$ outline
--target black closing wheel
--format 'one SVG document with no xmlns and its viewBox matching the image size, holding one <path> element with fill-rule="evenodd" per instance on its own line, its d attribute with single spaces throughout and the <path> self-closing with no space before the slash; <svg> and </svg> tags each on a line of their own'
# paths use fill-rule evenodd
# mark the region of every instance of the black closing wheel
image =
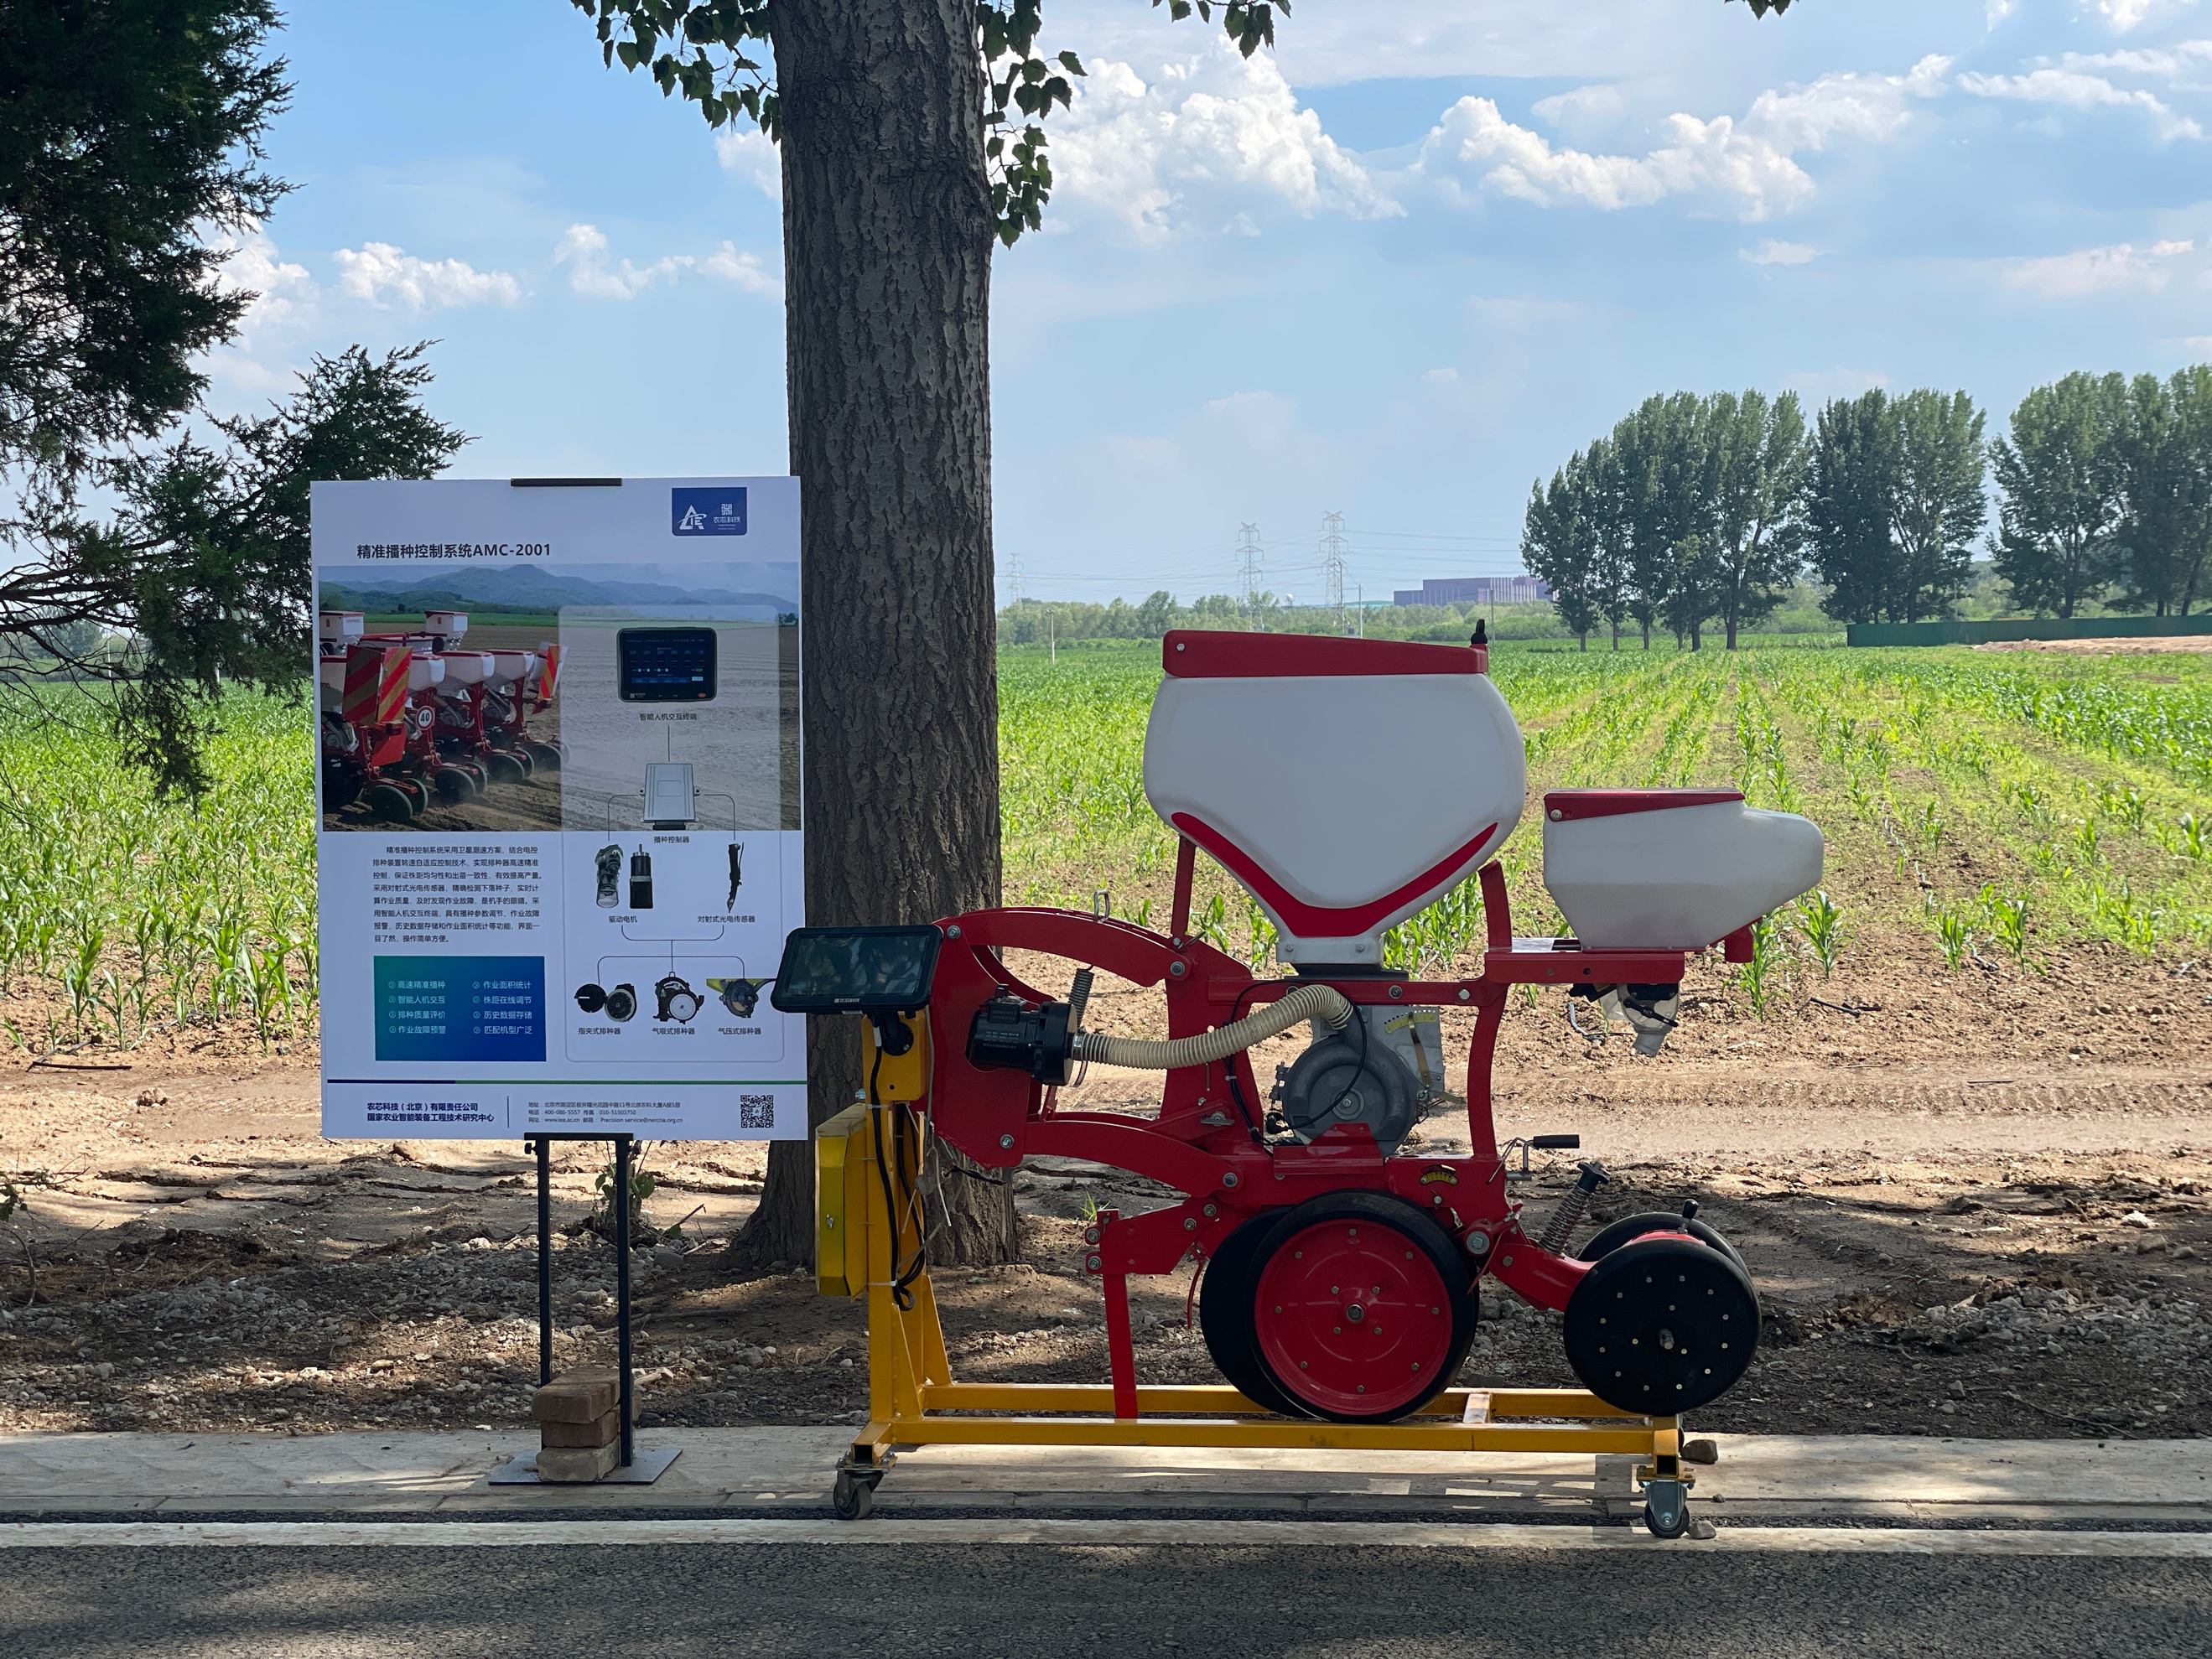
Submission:
<svg viewBox="0 0 2212 1659">
<path fill-rule="evenodd" d="M 1254 1294 L 1260 1250 L 1284 1211 L 1278 1209 L 1260 1212 L 1237 1227 L 1218 1246 L 1206 1264 L 1199 1299 L 1200 1328 L 1210 1354 L 1224 1378 L 1255 1403 L 1278 1414 L 1294 1417 L 1309 1416 L 1274 1384 L 1257 1359 L 1254 1320 Z"/>
<path fill-rule="evenodd" d="M 1608 1404 L 1638 1414 L 1674 1415 L 1699 1407 L 1721 1395 L 1740 1378 L 1755 1352 L 1759 1311 L 1749 1277 L 1729 1253 L 1680 1236 L 1648 1235 L 1613 1249 L 1596 1261 L 1576 1287 L 1565 1310 L 1564 1334 L 1569 1363 L 1586 1387 Z"/>
<path fill-rule="evenodd" d="M 1726 1254 L 1749 1272 L 1740 1254 L 1717 1230 L 1701 1220 L 1665 1212 L 1651 1212 L 1626 1217 L 1610 1224 L 1587 1241 L 1577 1253 L 1577 1259 L 1593 1262 L 1634 1239 L 1654 1233 L 1683 1232 Z"/>
</svg>

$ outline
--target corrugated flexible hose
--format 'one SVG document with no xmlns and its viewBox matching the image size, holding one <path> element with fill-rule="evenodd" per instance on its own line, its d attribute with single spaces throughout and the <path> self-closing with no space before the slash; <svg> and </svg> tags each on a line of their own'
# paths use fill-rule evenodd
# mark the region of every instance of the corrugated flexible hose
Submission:
<svg viewBox="0 0 2212 1659">
<path fill-rule="evenodd" d="M 1168 1070 L 1215 1062 L 1244 1050 L 1305 1020 L 1318 1020 L 1333 1030 L 1341 1030 L 1352 1020 L 1352 1005 L 1334 988 L 1316 984 L 1298 987 L 1267 1008 L 1231 1024 L 1196 1036 L 1163 1042 L 1118 1037 L 1096 1032 L 1080 1032 L 1074 1040 L 1073 1053 L 1078 1059 L 1130 1069 Z"/>
</svg>

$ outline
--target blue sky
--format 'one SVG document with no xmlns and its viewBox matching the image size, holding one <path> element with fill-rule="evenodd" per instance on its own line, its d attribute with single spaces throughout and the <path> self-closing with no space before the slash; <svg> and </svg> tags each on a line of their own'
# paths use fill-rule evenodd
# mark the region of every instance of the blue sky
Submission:
<svg viewBox="0 0 2212 1659">
<path fill-rule="evenodd" d="M 1528 484 L 1652 391 L 1795 386 L 1811 403 L 1875 386 L 1965 387 L 2001 419 L 2028 386 L 2075 368 L 2160 372 L 2212 356 L 2212 4 L 2204 0 L 1802 0 L 1782 20 L 1713 0 L 1301 0 L 1273 54 L 1243 63 L 1212 33 L 1134 0 L 1050 0 L 1047 46 L 1078 49 L 1092 73 L 1052 138 L 1060 185 L 1043 233 L 996 256 L 994 301 L 996 532 L 1002 599 L 1017 556 L 1030 595 L 1064 599 L 1231 591 L 1238 525 L 1259 523 L 1269 586 L 1317 599 L 1321 514 L 1344 514 L 1352 579 L 1370 599 L 1425 577 L 1510 569 Z M 299 189 L 232 259 L 234 278 L 263 294 L 240 341 L 210 361 L 218 407 L 258 407 L 316 351 L 434 337 L 433 409 L 479 436 L 455 471 L 465 475 L 778 473 L 786 468 L 779 219 L 773 155 L 759 136 L 718 142 L 694 112 L 600 64 L 589 20 L 561 0 L 324 0 L 296 9 L 282 39 L 297 94 L 270 137 L 272 164 Z"/>
</svg>

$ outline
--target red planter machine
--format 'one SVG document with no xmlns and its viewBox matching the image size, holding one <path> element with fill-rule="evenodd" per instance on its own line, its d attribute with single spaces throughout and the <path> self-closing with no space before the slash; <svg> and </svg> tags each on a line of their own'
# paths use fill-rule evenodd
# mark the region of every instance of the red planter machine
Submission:
<svg viewBox="0 0 2212 1659">
<path fill-rule="evenodd" d="M 549 642 L 534 651 L 465 649 L 469 617 L 459 611 L 428 611 L 420 629 L 368 635 L 362 613 L 327 611 L 319 613 L 319 684 L 324 811 L 333 811 L 358 800 L 386 821 L 404 823 L 437 803 L 457 806 L 476 798 L 494 784 L 521 781 L 538 770 L 558 770 L 564 753 L 559 743 L 538 740 L 528 730 L 529 717 L 552 707 L 561 647 Z"/>
<path fill-rule="evenodd" d="M 1818 882 L 1821 837 L 1803 818 L 1749 810 L 1733 791 L 1559 791 L 1545 798 L 1546 879 L 1579 937 L 1514 939 L 1498 853 L 1523 811 L 1525 750 L 1482 649 L 1319 637 L 1174 632 L 1146 742 L 1146 793 L 1182 837 L 1169 933 L 1058 908 L 993 908 L 908 929 L 809 929 L 791 936 L 773 1000 L 788 1011 L 865 1012 L 866 1099 L 817 1131 L 819 1277 L 823 1292 L 869 1297 L 871 1419 L 838 1472 L 836 1512 L 864 1515 L 897 1445 L 932 1442 L 1607 1451 L 1641 1454 L 1648 1527 L 1667 1537 L 1692 1529 L 1680 1419 L 1740 1378 L 1757 1343 L 1759 1308 L 1741 1259 L 1693 1210 L 1624 1218 L 1570 1252 L 1570 1237 L 1605 1173 L 1593 1162 L 1550 1217 L 1528 1216 L 1512 1186 L 1530 1146 L 1576 1146 L 1571 1134 L 1497 1146 L 1490 1079 L 1512 986 L 1560 987 L 1626 1020 L 1648 1054 L 1672 1027 L 1686 955 L 1717 945 L 1744 961 L 1753 921 Z M 1185 1196 L 1141 1215 L 1102 1212 L 1086 1234 L 1087 1267 L 1103 1289 L 1110 1381 L 1090 1386 L 963 1383 L 951 1378 L 925 1261 L 921 1158 L 932 1133 L 1002 1180 L 1031 1155 L 1079 1158 L 1139 1173 Z M 1567 1357 L 1583 1389 L 1479 1389 L 1459 1386 L 1486 1274 L 1532 1304 L 1562 1312 Z M 1127 1280 L 1203 1261 L 1196 1298 L 1206 1342 L 1228 1386 L 1146 1386 L 1136 1382 Z M 1480 881 L 1488 943 L 1478 978 L 1415 980 L 1382 966 L 1382 934 L 1470 877 Z M 1190 933 L 1193 866 L 1201 848 L 1239 880 L 1273 920 L 1290 977 L 1266 980 Z M 1434 1088 L 1437 1008 L 1476 1014 L 1465 1078 L 1470 1153 L 1446 1158 L 1399 1152 Z M 1170 1039 L 1144 1043 L 1083 1029 L 1093 971 L 1164 990 Z M 1087 1064 L 1163 1070 L 1158 1115 L 1061 1109 L 1059 1090 Z M 1304 1024 L 1312 1041 L 1268 1091 L 1253 1073 L 1251 1046 Z M 1013 971 L 1012 951 L 1067 959 L 1073 988 L 1057 996 Z"/>
</svg>

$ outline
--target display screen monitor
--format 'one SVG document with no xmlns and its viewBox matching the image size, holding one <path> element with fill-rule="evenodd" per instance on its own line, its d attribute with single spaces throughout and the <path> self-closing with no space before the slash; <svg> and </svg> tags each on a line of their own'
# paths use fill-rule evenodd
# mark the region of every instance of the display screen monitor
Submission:
<svg viewBox="0 0 2212 1659">
<path fill-rule="evenodd" d="M 653 702 L 713 701 L 716 694 L 717 634 L 708 627 L 657 627 L 621 629 L 617 635 L 618 693 L 621 701 Z"/>
<path fill-rule="evenodd" d="M 828 1013 L 917 1010 L 927 1004 L 942 936 L 933 925 L 908 927 L 799 929 L 788 936 L 769 1000 L 784 1012 Z"/>
</svg>

